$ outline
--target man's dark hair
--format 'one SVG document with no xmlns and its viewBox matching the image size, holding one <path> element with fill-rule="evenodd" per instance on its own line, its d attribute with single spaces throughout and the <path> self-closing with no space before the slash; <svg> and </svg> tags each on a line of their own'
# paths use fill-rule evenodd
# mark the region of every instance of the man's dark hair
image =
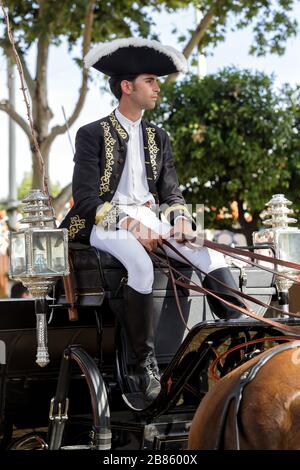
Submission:
<svg viewBox="0 0 300 470">
<path fill-rule="evenodd" d="M 138 74 L 132 75 L 134 74 L 128 75 L 122 75 L 114 76 L 110 77 L 109 82 L 109 84 L 111 91 L 116 98 L 120 101 L 122 94 L 121 84 L 122 80 L 125 80 L 133 82 L 138 76 Z"/>
</svg>

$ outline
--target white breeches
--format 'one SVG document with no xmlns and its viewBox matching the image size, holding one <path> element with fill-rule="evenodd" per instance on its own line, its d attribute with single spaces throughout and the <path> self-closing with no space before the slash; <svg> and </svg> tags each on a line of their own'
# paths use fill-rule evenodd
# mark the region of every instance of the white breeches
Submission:
<svg viewBox="0 0 300 470">
<path fill-rule="evenodd" d="M 122 229 L 114 231 L 106 230 L 100 226 L 94 226 L 90 238 L 90 244 L 95 247 L 112 255 L 122 263 L 128 272 L 128 285 L 132 288 L 141 293 L 147 294 L 152 291 L 154 276 L 154 268 L 151 259 L 142 244 L 136 239 L 132 233 Z M 227 264 L 222 254 L 204 247 L 197 249 L 192 249 L 178 242 L 172 237 L 167 240 L 193 264 L 206 273 L 222 267 L 227 267 Z M 143 206 L 130 207 L 128 211 L 129 215 L 140 221 L 145 225 L 161 235 L 167 233 L 171 229 L 171 225 L 166 222 L 162 222 L 150 208 Z M 177 255 L 168 247 L 164 246 L 167 255 L 183 263 L 185 261 Z"/>
</svg>

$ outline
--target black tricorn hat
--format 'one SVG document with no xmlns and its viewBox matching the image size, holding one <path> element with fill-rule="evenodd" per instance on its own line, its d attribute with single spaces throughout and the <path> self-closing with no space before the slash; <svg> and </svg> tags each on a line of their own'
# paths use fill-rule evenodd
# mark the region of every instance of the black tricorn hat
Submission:
<svg viewBox="0 0 300 470">
<path fill-rule="evenodd" d="M 107 43 L 101 43 L 96 46 L 84 57 L 85 67 L 93 67 L 99 71 L 109 76 L 136 75 L 146 73 L 150 73 L 159 76 L 168 75 L 174 73 L 187 71 L 187 62 L 184 55 L 171 46 L 163 46 L 159 41 L 131 37 L 127 38 L 117 39 Z"/>
</svg>

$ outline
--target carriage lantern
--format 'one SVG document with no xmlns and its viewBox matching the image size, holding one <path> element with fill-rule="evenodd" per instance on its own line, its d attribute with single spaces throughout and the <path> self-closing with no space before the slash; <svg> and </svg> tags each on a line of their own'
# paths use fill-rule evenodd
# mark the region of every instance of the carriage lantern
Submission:
<svg viewBox="0 0 300 470">
<path fill-rule="evenodd" d="M 276 258 L 300 264 L 300 230 L 296 227 L 292 227 L 288 225 L 297 222 L 297 219 L 288 217 L 294 214 L 293 210 L 288 207 L 293 203 L 282 194 L 275 194 L 266 205 L 267 209 L 265 213 L 266 219 L 262 223 L 271 227 L 257 232 L 253 232 L 253 242 L 256 247 L 261 244 L 270 244 L 274 252 Z M 275 283 L 279 294 L 279 303 L 282 305 L 283 311 L 288 311 L 288 291 L 294 281 L 276 275 Z M 299 272 L 298 270 L 278 265 L 275 266 L 278 273 L 284 273 L 296 279 Z"/>
<path fill-rule="evenodd" d="M 48 196 L 42 191 L 34 188 L 23 201 L 25 205 L 22 213 L 27 214 L 19 223 L 28 224 L 26 228 L 10 233 L 10 262 L 9 275 L 11 279 L 21 281 L 35 300 L 35 306 L 37 333 L 37 352 L 36 361 L 39 366 L 46 366 L 49 362 L 49 357 L 47 345 L 47 323 L 46 316 L 47 308 L 46 295 L 59 277 L 69 274 L 68 259 L 68 242 L 66 229 L 56 229 L 55 220 Z"/>
</svg>

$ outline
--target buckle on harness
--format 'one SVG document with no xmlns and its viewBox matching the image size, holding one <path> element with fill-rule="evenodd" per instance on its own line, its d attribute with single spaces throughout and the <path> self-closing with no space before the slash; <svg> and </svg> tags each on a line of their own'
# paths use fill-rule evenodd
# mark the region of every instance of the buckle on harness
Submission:
<svg viewBox="0 0 300 470">
<path fill-rule="evenodd" d="M 62 403 L 60 401 L 57 405 L 57 410 L 56 414 L 54 411 L 55 401 L 54 403 L 55 398 L 52 398 L 50 404 L 49 418 L 50 420 L 61 421 L 67 420 L 68 418 L 69 399 L 67 398 L 65 399 L 64 408 Z"/>
</svg>

